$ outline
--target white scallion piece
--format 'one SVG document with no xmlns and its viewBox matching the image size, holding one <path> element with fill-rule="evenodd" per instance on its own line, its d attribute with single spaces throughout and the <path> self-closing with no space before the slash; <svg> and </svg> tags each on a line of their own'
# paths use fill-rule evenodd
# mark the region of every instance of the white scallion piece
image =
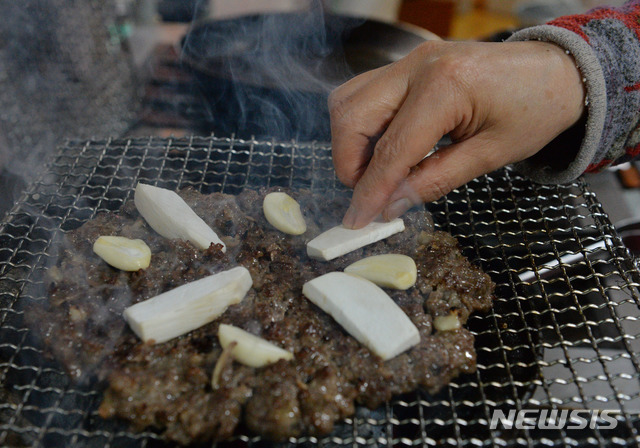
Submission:
<svg viewBox="0 0 640 448">
<path fill-rule="evenodd" d="M 218 333 L 218 337 L 221 345 L 225 350 L 235 342 L 235 346 L 230 348 L 231 356 L 237 361 L 245 365 L 252 367 L 263 367 L 275 363 L 281 359 L 288 360 L 293 359 L 293 354 L 290 352 L 281 348 L 266 340 L 237 327 L 225 324 L 221 324 Z"/>
<path fill-rule="evenodd" d="M 239 303 L 245 296 L 252 285 L 252 279 L 248 270 L 243 267 L 236 267 L 181 286 L 127 308 L 124 312 L 124 316 L 133 331 L 145 342 L 153 341 L 157 343 L 161 343 L 198 328 L 212 321 L 219 316 L 231 305 Z"/>
<path fill-rule="evenodd" d="M 143 241 L 139 239 L 131 239 L 119 236 L 101 236 L 93 243 L 93 251 L 108 264 L 115 268 L 126 271 L 137 271 L 141 269 L 145 269 L 150 265 L 151 251 L 147 244 Z"/>
<path fill-rule="evenodd" d="M 263 211 L 267 220 L 272 226 L 286 234 L 296 235 L 300 235 L 306 232 L 307 226 L 297 201 L 287 194 L 283 192 L 273 192 L 266 195 L 263 201 Z"/>
<path fill-rule="evenodd" d="M 379 222 L 375 221 L 360 229 L 353 230 L 340 225 L 326 231 L 307 243 L 307 253 L 310 257 L 323 260 L 331 260 L 362 247 L 384 239 L 394 234 L 404 231 L 405 227 L 402 218 L 397 218 L 389 222 Z"/>
<path fill-rule="evenodd" d="M 402 290 L 406 290 L 415 284 L 417 277 L 417 268 L 415 262 L 411 257 L 400 254 L 384 254 L 365 258 L 353 263 L 345 268 L 344 272 L 365 278 L 380 286 L 385 287 Z"/>
<path fill-rule="evenodd" d="M 134 201 L 137 209 L 151 227 L 159 234 L 167 238 L 188 240 L 201 249 L 208 249 L 212 243 L 223 245 L 222 251 L 226 252 L 226 247 L 217 235 L 189 206 L 176 192 L 142 183 L 138 183 L 135 190 Z"/>
<path fill-rule="evenodd" d="M 407 350 L 421 341 L 419 331 L 398 305 L 379 287 L 368 280 L 341 272 L 332 272 L 316 278 L 304 284 L 302 293 L 312 302 L 334 318 L 347 332 L 377 355 L 386 361 Z"/>
</svg>

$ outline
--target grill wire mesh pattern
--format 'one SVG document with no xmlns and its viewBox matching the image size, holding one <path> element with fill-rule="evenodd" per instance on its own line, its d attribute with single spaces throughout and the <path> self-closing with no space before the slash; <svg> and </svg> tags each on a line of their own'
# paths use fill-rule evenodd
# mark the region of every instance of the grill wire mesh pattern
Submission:
<svg viewBox="0 0 640 448">
<path fill-rule="evenodd" d="M 461 376 L 434 397 L 422 391 L 398 397 L 375 411 L 361 408 L 327 437 L 293 439 L 282 446 L 422 446 L 445 445 L 480 446 L 638 446 L 640 442 L 640 318 L 639 271 L 632 257 L 623 246 L 601 205 L 583 180 L 559 186 L 535 185 L 507 168 L 470 182 L 428 207 L 437 226 L 457 237 L 465 255 L 481 266 L 498 285 L 493 311 L 471 317 L 468 324 L 477 339 L 478 367 L 476 374 Z M 69 141 L 59 151 L 43 176 L 31 185 L 0 226 L 0 384 L 0 446 L 56 446 L 125 447 L 166 446 L 161 437 L 150 431 L 135 434 L 122 422 L 102 420 L 96 413 L 102 393 L 94 384 L 72 384 L 58 363 L 47 358 L 30 330 L 23 323 L 23 302 L 46 300 L 42 278 L 58 232 L 74 229 L 100 212 L 118 210 L 131 195 L 138 180 L 172 189 L 192 186 L 204 193 L 219 191 L 234 194 L 245 188 L 279 185 L 310 189 L 320 194 L 348 194 L 335 178 L 328 145 L 196 137 L 189 139 L 148 139 Z M 555 429 L 490 427 L 494 409 L 553 411 L 583 410 L 588 419 L 588 410 L 609 409 L 616 420 L 614 429 L 594 419 L 584 429 L 559 428 Z M 232 445 L 261 447 L 269 444 L 250 435 L 239 435 Z"/>
</svg>

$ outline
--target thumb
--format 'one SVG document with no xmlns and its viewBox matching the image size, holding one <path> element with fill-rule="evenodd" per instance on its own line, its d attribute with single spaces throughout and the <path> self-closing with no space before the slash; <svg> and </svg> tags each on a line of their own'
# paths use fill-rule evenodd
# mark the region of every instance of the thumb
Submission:
<svg viewBox="0 0 640 448">
<path fill-rule="evenodd" d="M 433 85 L 426 88 L 419 88 L 412 90 L 383 134 L 376 144 L 371 158 L 362 175 L 355 186 L 350 208 L 344 218 L 343 223 L 348 228 L 359 228 L 366 225 L 382 212 L 395 191 L 406 182 L 407 177 L 412 173 L 443 135 L 453 129 L 460 120 L 460 101 L 455 101 L 457 95 L 448 93 L 447 89 L 436 89 Z"/>
<path fill-rule="evenodd" d="M 437 151 L 419 163 L 390 197 L 388 202 L 382 213 L 384 220 L 394 219 L 405 213 L 408 209 L 417 204 L 436 200 L 457 188 L 482 175 L 498 169 L 507 163 L 501 155 L 508 151 L 509 147 L 503 143 L 499 143 L 485 134 L 480 134 L 465 141 L 448 146 Z"/>
</svg>

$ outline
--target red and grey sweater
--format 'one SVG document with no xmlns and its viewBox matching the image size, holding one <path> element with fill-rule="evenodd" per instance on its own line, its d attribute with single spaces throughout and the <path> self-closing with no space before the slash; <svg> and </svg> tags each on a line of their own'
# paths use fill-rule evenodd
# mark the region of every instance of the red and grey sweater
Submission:
<svg viewBox="0 0 640 448">
<path fill-rule="evenodd" d="M 542 158 L 527 160 L 518 164 L 518 168 L 537 181 L 547 183 L 565 182 L 575 178 L 584 172 L 594 172 L 612 164 L 622 163 L 640 156 L 640 0 L 633 0 L 618 8 L 597 8 L 585 14 L 562 17 L 547 24 L 518 31 L 508 40 L 539 40 L 552 42 L 566 49 L 572 54 L 581 73 L 586 87 L 588 107 L 584 137 L 576 156 L 566 167 L 553 168 L 542 162 Z"/>
</svg>

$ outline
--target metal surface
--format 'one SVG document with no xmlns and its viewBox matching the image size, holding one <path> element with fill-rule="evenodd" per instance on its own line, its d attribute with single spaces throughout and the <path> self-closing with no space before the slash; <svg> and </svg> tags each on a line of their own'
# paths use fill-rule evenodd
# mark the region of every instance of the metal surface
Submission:
<svg viewBox="0 0 640 448">
<path fill-rule="evenodd" d="M 428 207 L 437 225 L 458 237 L 464 253 L 491 275 L 498 286 L 493 311 L 470 317 L 469 326 L 476 336 L 478 372 L 460 377 L 434 397 L 422 391 L 400 397 L 375 411 L 360 409 L 329 437 L 292 439 L 286 446 L 424 446 L 447 445 L 478 446 L 638 446 L 640 442 L 640 317 L 639 272 L 594 194 L 583 180 L 560 186 L 537 186 L 510 170 L 502 170 L 475 180 Z M 68 142 L 51 162 L 46 173 L 28 188 L 0 226 L 0 394 L 0 446 L 89 446 L 93 447 L 166 446 L 154 432 L 132 433 L 124 423 L 102 420 L 96 413 L 102 392 L 93 384 L 73 385 L 57 363 L 46 358 L 31 331 L 22 323 L 23 307 L 29 302 L 46 300 L 41 277 L 52 251 L 56 233 L 76 228 L 103 210 L 118 210 L 132 195 L 133 186 L 140 180 L 174 189 L 192 185 L 204 193 L 215 191 L 234 193 L 250 186 L 291 185 L 329 194 L 344 192 L 334 175 L 327 145 L 196 137 L 189 139 L 135 139 Z M 494 408 L 507 412 L 511 409 L 616 409 L 617 428 L 555 429 L 489 429 Z M 232 445 L 266 446 L 265 442 L 241 433 Z M 528 282 L 520 279 L 531 270 Z"/>
<path fill-rule="evenodd" d="M 247 137 L 251 135 L 310 141 L 315 140 L 330 141 L 328 97 L 332 90 L 357 74 L 395 62 L 427 40 L 439 39 L 425 30 L 367 19 L 322 13 L 316 9 L 302 12 L 290 13 L 273 13 L 243 16 L 220 20 L 207 20 L 194 24 L 182 40 L 180 58 L 194 73 L 211 113 L 215 118 L 211 123 L 213 132 Z"/>
<path fill-rule="evenodd" d="M 207 20 L 195 23 L 182 40 L 182 59 L 190 66 L 218 81 L 233 77 L 234 81 L 256 86 L 281 89 L 285 86 L 298 90 L 325 92 L 325 83 L 341 84 L 354 75 L 395 62 L 405 56 L 426 40 L 440 40 L 436 35 L 418 27 L 387 23 L 376 20 L 329 14 L 319 14 L 313 11 L 300 13 L 279 13 L 252 15 L 220 20 Z M 286 67 L 268 67 L 268 65 L 286 63 Z M 274 38 L 269 41 L 265 36 Z"/>
</svg>

